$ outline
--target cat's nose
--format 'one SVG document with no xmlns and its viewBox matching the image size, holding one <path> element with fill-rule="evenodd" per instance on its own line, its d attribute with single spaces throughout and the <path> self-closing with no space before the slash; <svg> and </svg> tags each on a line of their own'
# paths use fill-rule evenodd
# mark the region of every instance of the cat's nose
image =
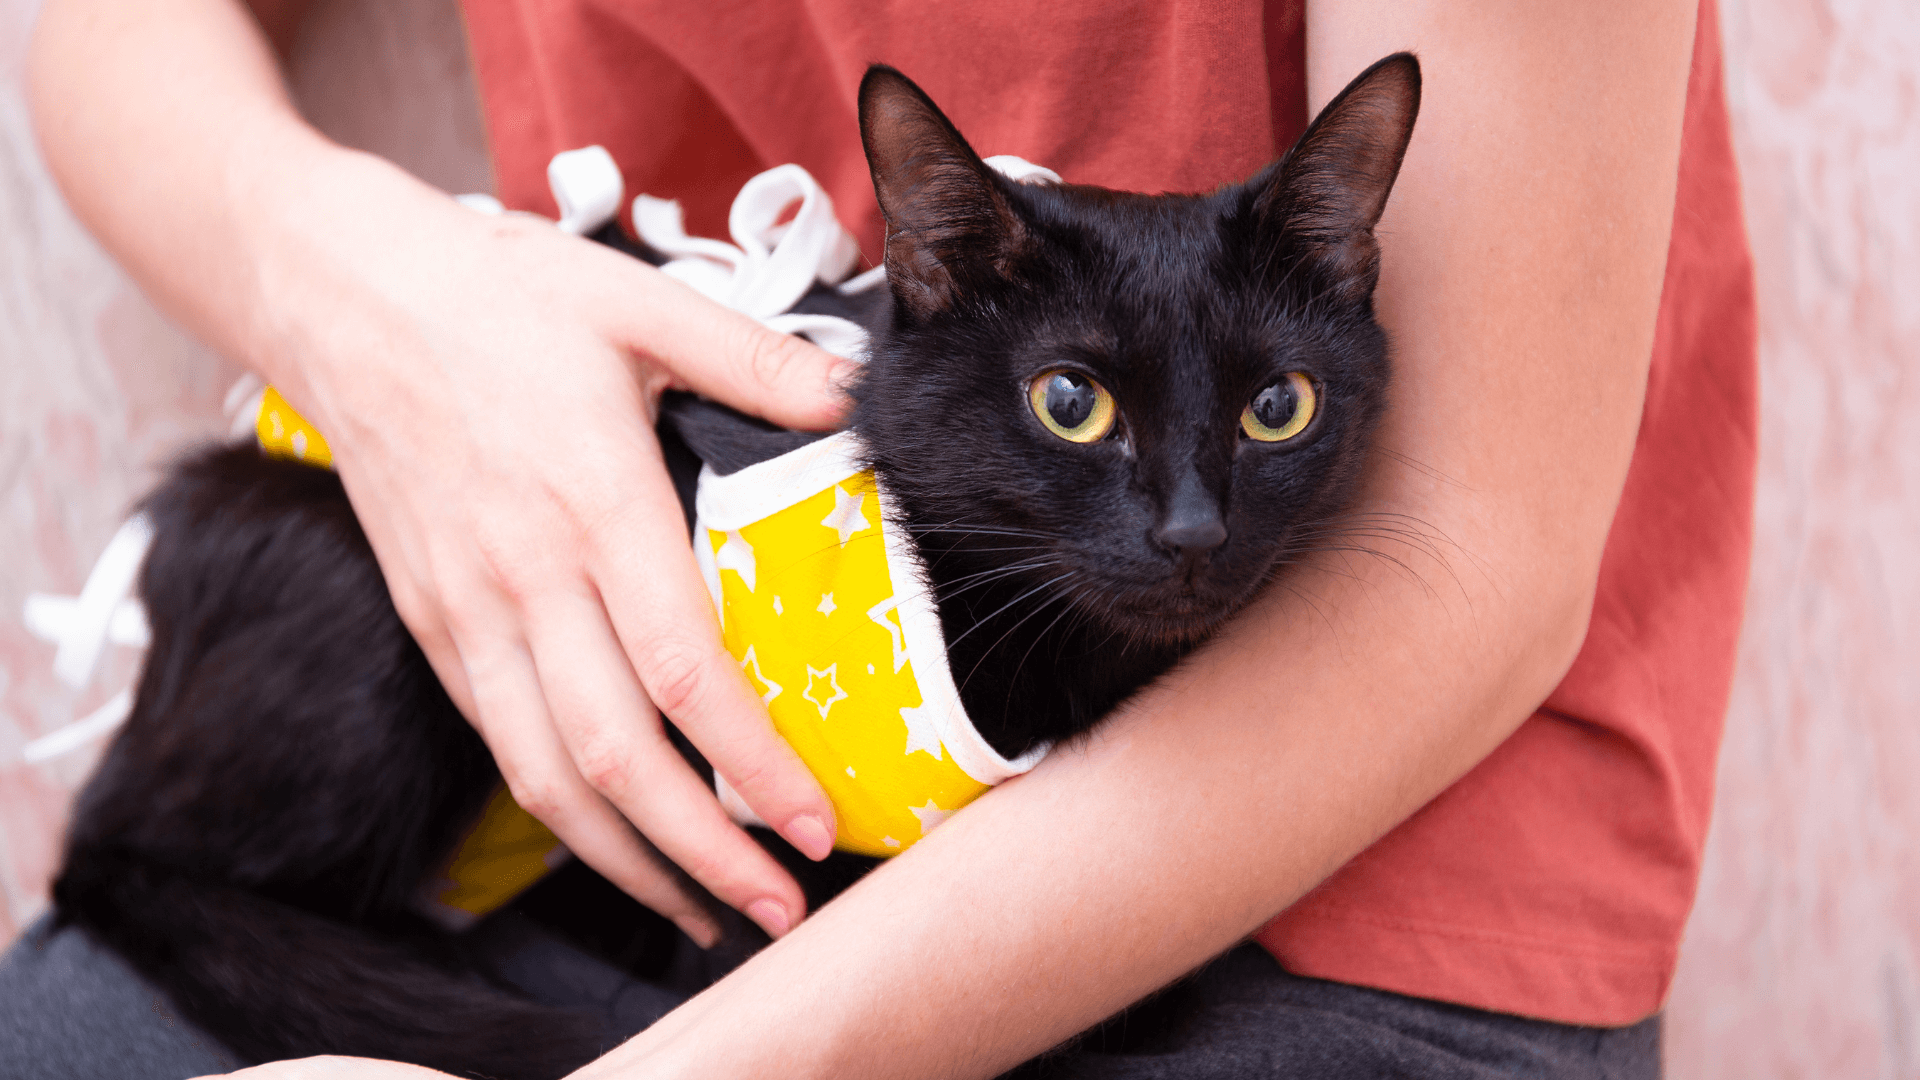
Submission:
<svg viewBox="0 0 1920 1080">
<path fill-rule="evenodd" d="M 1209 553 L 1220 546 L 1226 538 L 1226 529 L 1217 512 L 1205 517 L 1170 519 L 1154 530 L 1154 538 L 1161 546 L 1190 558 Z"/>
<path fill-rule="evenodd" d="M 1152 532 L 1155 542 L 1168 551 L 1178 555 L 1191 567 L 1225 542 L 1227 534 L 1219 503 L 1205 488 L 1197 476 L 1190 474 L 1176 486 L 1163 517 Z"/>
</svg>

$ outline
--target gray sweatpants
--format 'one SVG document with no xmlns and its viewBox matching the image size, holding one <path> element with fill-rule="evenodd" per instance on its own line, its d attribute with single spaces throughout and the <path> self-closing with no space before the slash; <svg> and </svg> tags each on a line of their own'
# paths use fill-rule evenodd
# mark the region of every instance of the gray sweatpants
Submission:
<svg viewBox="0 0 1920 1080">
<path fill-rule="evenodd" d="M 1513 1017 L 1290 975 L 1257 947 L 1248 945 L 1228 953 L 1188 979 L 1013 1074 L 1019 1080 L 1193 1080 L 1283 1077 L 1293 1080 L 1489 1080 L 1523 1077 L 1551 1080 L 1653 1080 L 1660 1075 L 1659 1018 L 1622 1029 L 1586 1028 Z M 0 1080 L 175 1080 L 248 1065 L 184 1019 L 119 958 L 76 929 L 55 930 L 42 918 L 0 958 Z M 629 977 L 524 920 L 494 919 L 480 931 L 479 950 L 503 977 L 546 1004 L 596 1012 L 614 1039 L 639 1031 L 677 1004 L 677 995 Z"/>
</svg>

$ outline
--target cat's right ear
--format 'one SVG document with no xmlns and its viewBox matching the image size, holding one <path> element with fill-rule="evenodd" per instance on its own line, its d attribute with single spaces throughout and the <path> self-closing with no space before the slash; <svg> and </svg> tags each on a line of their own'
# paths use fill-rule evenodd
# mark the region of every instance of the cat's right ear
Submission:
<svg viewBox="0 0 1920 1080">
<path fill-rule="evenodd" d="M 885 261 L 895 296 L 912 315 L 923 320 L 946 308 L 972 284 L 1006 274 L 1010 260 L 1026 245 L 1026 230 L 1000 190 L 1000 181 L 922 90 L 895 69 L 878 64 L 868 70 L 858 91 L 861 132 L 878 202 L 887 226 Z"/>
<path fill-rule="evenodd" d="M 1405 51 L 1383 58 L 1359 75 L 1323 109 L 1276 169 L 1254 207 L 1268 240 L 1323 263 L 1342 289 L 1359 289 L 1370 295 L 1378 274 L 1378 247 L 1372 232 L 1383 212 L 1406 151 L 1420 105 L 1421 75 L 1418 59 Z"/>
</svg>

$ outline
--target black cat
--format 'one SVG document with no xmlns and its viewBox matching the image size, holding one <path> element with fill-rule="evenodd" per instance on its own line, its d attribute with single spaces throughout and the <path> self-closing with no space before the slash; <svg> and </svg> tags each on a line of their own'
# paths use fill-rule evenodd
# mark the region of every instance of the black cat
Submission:
<svg viewBox="0 0 1920 1080">
<path fill-rule="evenodd" d="M 861 131 L 884 217 L 892 304 L 875 336 L 850 423 L 920 546 L 965 707 L 986 739 L 1007 756 L 1085 731 L 1341 527 L 1389 381 L 1387 343 L 1371 312 L 1379 252 L 1372 236 L 1411 133 L 1419 97 L 1418 63 L 1403 53 L 1374 64 L 1329 105 L 1283 160 L 1247 182 L 1205 195 L 1141 195 L 1081 186 L 1014 184 L 987 168 L 925 94 L 894 70 L 874 67 L 860 86 Z M 392 609 L 373 555 L 333 474 L 242 449 L 215 450 L 186 463 L 145 503 L 157 535 L 141 581 L 153 637 L 132 715 L 78 802 L 55 895 L 60 918 L 94 933 L 170 994 L 186 1014 L 252 1060 L 334 1052 L 405 1060 L 471 1076 L 558 1076 L 605 1049 L 597 1022 L 522 1000 L 465 961 L 457 944 L 412 913 L 422 879 L 444 861 L 499 779 L 485 747 L 453 707 Z M 707 404 L 685 400 L 666 409 L 667 430 L 725 472 L 805 440 Z M 859 871 L 837 855 L 817 870 L 792 857 L 816 899 Z"/>
</svg>

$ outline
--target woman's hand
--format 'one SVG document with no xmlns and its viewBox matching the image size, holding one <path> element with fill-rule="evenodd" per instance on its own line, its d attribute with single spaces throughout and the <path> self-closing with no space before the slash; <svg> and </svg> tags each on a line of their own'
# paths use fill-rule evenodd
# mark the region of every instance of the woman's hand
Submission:
<svg viewBox="0 0 1920 1080">
<path fill-rule="evenodd" d="M 95 0 L 54 0 L 42 15 L 30 75 L 41 141 L 72 205 L 154 297 L 214 345 L 262 370 L 325 435 L 402 614 L 453 697 L 489 742 L 516 799 L 607 878 L 703 940 L 715 934 L 710 918 L 660 854 L 778 937 L 805 915 L 794 881 L 732 822 L 665 736 L 663 710 L 756 811 L 810 857 L 826 855 L 835 830 L 830 802 L 781 738 L 723 646 L 652 427 L 659 392 L 685 386 L 792 427 L 829 427 L 839 416 L 836 358 L 716 305 L 643 264 L 525 217 L 481 217 L 382 161 L 331 145 L 302 123 L 284 98 L 266 44 L 248 12 L 221 0 L 170 0 L 131 8 Z M 142 184 L 118 183 L 137 163 Z"/>
<path fill-rule="evenodd" d="M 257 245 L 266 265 L 299 270 L 264 282 L 268 311 L 288 313 L 264 327 L 263 368 L 324 433 L 401 612 L 447 688 L 493 749 L 515 799 L 624 890 L 704 936 L 700 909 L 622 821 L 623 815 L 667 858 L 778 937 L 805 913 L 776 863 L 732 823 L 665 736 L 663 711 L 760 814 L 808 856 L 824 857 L 835 833 L 831 808 L 724 649 L 652 425 L 661 390 L 688 387 L 788 426 L 829 427 L 838 416 L 834 357 L 714 304 L 650 267 L 526 217 L 483 218 L 430 191 L 393 206 L 400 177 L 372 158 L 327 158 L 305 182 L 310 198 L 283 203 Z M 297 226 L 318 201 L 335 225 L 319 232 Z"/>
</svg>

